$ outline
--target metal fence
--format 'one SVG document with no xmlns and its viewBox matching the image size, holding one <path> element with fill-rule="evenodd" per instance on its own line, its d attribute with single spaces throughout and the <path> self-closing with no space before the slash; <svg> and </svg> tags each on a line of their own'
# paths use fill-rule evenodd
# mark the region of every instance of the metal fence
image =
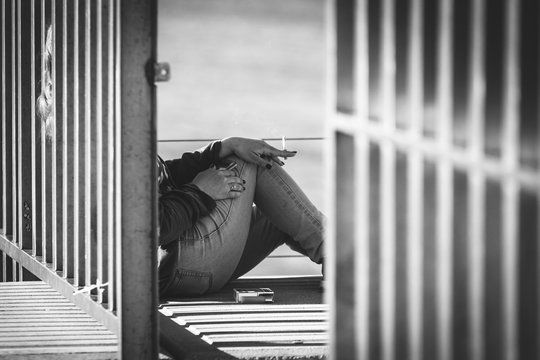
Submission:
<svg viewBox="0 0 540 360">
<path fill-rule="evenodd" d="M 37 277 L 44 280 L 122 337 L 120 353 L 129 358 L 151 358 L 157 355 L 156 233 L 155 142 L 153 70 L 155 62 L 156 18 L 155 3 L 151 1 L 91 0 L 5 0 L 0 5 L 1 17 L 2 62 L 1 187 L 0 281 L 20 281 Z M 121 331 L 127 327 L 137 329 L 128 334 Z"/>
<path fill-rule="evenodd" d="M 531 359 L 540 356 L 537 339 L 540 334 L 540 200 L 540 130 L 539 117 L 540 79 L 539 4 L 533 1 L 499 0 L 380 1 L 368 0 L 339 0 L 329 3 L 331 47 L 329 53 L 331 98 L 329 104 L 329 174 L 331 214 L 329 225 L 330 274 L 334 280 L 328 299 L 332 309 L 333 359 Z"/>
</svg>

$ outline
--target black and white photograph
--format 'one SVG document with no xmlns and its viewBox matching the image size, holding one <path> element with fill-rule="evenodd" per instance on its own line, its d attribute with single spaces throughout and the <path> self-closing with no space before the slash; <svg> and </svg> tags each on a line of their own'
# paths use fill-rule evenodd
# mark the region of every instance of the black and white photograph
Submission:
<svg viewBox="0 0 540 360">
<path fill-rule="evenodd" d="M 69 360 L 73 359 L 178 360 L 536 360 L 540 359 L 540 2 L 536 0 L 0 0 L 1 65 L 0 70 L 0 360 Z"/>
</svg>

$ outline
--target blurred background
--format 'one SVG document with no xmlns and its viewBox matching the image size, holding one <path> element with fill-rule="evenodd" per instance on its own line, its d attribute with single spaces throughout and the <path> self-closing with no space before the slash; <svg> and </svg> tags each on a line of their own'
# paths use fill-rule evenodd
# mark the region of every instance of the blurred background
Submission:
<svg viewBox="0 0 540 360">
<path fill-rule="evenodd" d="M 158 84 L 158 151 L 164 159 L 179 157 L 183 152 L 200 148 L 211 140 L 232 136 L 252 137 L 265 139 L 286 137 L 299 140 L 287 140 L 287 149 L 299 151 L 297 157 L 286 161 L 286 168 L 316 205 L 324 211 L 322 148 L 325 107 L 325 2 L 321 0 L 159 0 L 158 59 L 171 65 L 171 81 Z M 312 264 L 308 258 L 298 257 L 285 245 L 273 252 L 276 257 L 268 259 L 247 275 L 285 275 L 320 274 L 320 266 Z M 281 148 L 281 141 L 268 141 L 275 146 Z"/>
</svg>

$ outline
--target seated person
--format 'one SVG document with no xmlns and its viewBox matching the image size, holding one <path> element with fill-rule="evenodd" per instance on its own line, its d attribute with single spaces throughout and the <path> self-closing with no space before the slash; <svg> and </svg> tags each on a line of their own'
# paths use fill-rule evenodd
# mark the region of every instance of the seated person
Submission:
<svg viewBox="0 0 540 360">
<path fill-rule="evenodd" d="M 260 140 L 233 137 L 213 142 L 201 150 L 185 154 L 179 159 L 164 161 L 158 157 L 159 183 L 159 280 L 160 296 L 165 297 L 195 296 L 219 290 L 230 281 L 245 274 L 267 257 L 276 247 L 285 244 L 317 263 L 323 263 L 323 216 L 284 170 L 280 159 L 295 156 L 296 152 L 279 150 Z"/>
</svg>

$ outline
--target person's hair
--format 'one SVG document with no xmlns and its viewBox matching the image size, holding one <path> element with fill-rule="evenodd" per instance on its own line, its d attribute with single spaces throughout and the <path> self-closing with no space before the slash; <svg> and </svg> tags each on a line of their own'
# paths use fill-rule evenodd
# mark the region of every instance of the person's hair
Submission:
<svg viewBox="0 0 540 360">
<path fill-rule="evenodd" d="M 51 140 L 55 127 L 55 115 L 53 112 L 54 93 L 53 88 L 54 85 L 52 77 L 53 42 L 53 34 L 52 27 L 50 24 L 47 28 L 45 46 L 41 55 L 42 61 L 41 93 L 37 100 L 37 114 L 41 120 L 42 126 L 42 134 Z"/>
</svg>

